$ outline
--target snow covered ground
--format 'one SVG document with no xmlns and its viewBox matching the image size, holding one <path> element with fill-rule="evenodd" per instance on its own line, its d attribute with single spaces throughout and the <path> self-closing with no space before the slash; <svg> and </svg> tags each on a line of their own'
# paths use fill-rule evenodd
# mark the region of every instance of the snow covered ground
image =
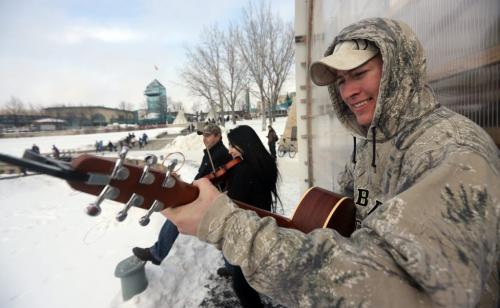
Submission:
<svg viewBox="0 0 500 308">
<path fill-rule="evenodd" d="M 7 154 L 21 157 L 25 149 L 30 149 L 34 143 L 39 146 L 41 153 L 51 153 L 52 145 L 56 145 L 60 151 L 75 150 L 80 150 L 95 149 L 95 142 L 101 139 L 106 146 L 110 140 L 115 143 L 124 138 L 130 133 L 134 133 L 138 138 L 145 132 L 148 134 L 149 138 L 154 138 L 158 135 L 166 131 L 170 134 L 179 134 L 181 129 L 185 127 L 171 127 L 169 128 L 161 128 L 146 130 L 140 130 L 116 132 L 95 134 L 70 135 L 56 136 L 25 137 L 21 138 L 0 138 L 0 153 Z"/>
<path fill-rule="evenodd" d="M 159 214 L 153 215 L 150 224 L 145 227 L 139 226 L 138 219 L 145 214 L 144 210 L 133 208 L 124 222 L 118 223 L 114 217 L 123 205 L 112 201 L 104 201 L 102 214 L 97 217 L 88 217 L 83 210 L 96 197 L 72 190 L 64 181 L 44 175 L 33 175 L 13 179 L 0 179 L 0 205 L 2 212 L 0 219 L 0 307 L 19 308 L 69 307 L 76 308 L 101 307 L 124 308 L 173 307 L 215 307 L 218 303 L 210 303 L 215 289 L 230 290 L 229 284 L 215 274 L 217 268 L 223 264 L 220 251 L 191 237 L 180 235 L 169 256 L 158 267 L 147 262 L 146 269 L 149 285 L 145 291 L 124 302 L 122 298 L 120 280 L 114 276 L 115 266 L 130 255 L 134 246 L 148 246 L 154 243 L 165 218 Z M 108 134 L 6 139 L 0 139 L 0 152 L 19 156 L 34 143 L 38 144 L 44 153 L 54 144 L 63 149 L 92 147 L 96 140 L 116 140 L 127 134 L 122 132 Z M 161 150 L 149 152 L 159 156 L 179 150 L 186 156 L 186 163 L 179 173 L 186 182 L 190 182 L 196 173 L 202 157 L 203 142 L 199 135 L 178 136 L 173 142 Z M 298 172 L 298 155 L 294 158 L 278 158 L 278 164 L 282 179 L 279 188 L 285 211 L 285 215 L 289 215 L 300 198 Z M 236 123 L 251 125 L 257 132 L 265 144 L 267 131 L 260 131 L 261 120 L 251 120 Z M 279 135 L 283 132 L 286 118 L 278 118 L 274 126 Z M 131 151 L 127 157 L 143 158 L 147 152 Z M 150 137 L 160 134 L 167 128 L 147 132 Z M 230 123 L 226 129 L 234 127 Z"/>
</svg>

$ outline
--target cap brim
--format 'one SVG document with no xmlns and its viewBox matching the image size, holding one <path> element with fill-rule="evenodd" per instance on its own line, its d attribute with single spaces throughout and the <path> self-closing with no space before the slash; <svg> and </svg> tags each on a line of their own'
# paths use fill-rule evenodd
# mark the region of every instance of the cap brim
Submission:
<svg viewBox="0 0 500 308">
<path fill-rule="evenodd" d="M 313 62 L 310 68 L 310 75 L 311 79 L 316 85 L 320 86 L 324 86 L 333 83 L 335 79 L 335 75 L 334 72 L 330 71 L 330 68 L 326 65 L 319 61 L 315 61 L 317 62 Z"/>
<path fill-rule="evenodd" d="M 329 85 L 335 81 L 336 77 L 334 70 L 350 70 L 360 66 L 374 57 L 378 53 L 371 50 L 359 50 L 355 51 L 353 50 L 348 53 L 350 54 L 342 53 L 335 53 L 311 64 L 310 71 L 311 79 L 316 85 L 321 86 Z"/>
</svg>

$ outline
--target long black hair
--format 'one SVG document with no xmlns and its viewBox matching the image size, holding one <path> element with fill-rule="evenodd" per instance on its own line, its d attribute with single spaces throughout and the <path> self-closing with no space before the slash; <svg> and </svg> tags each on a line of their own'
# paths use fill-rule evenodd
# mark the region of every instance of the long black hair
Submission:
<svg viewBox="0 0 500 308">
<path fill-rule="evenodd" d="M 254 130 L 250 126 L 244 125 L 240 125 L 233 129 L 231 129 L 227 135 L 230 146 L 234 147 L 240 151 L 244 160 L 249 163 L 252 168 L 259 176 L 265 188 L 270 190 L 275 200 L 271 206 L 271 211 L 276 212 L 276 204 L 278 200 L 282 204 L 277 191 L 277 182 L 280 177 L 276 161 L 270 154 Z"/>
</svg>

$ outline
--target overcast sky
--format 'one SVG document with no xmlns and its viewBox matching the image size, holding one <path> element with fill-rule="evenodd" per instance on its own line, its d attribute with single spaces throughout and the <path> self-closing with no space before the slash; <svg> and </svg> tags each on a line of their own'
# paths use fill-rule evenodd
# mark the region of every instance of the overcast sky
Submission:
<svg viewBox="0 0 500 308">
<path fill-rule="evenodd" d="M 200 39 L 204 27 L 216 23 L 223 27 L 231 21 L 237 22 L 243 8 L 248 4 L 247 0 L 183 0 L 179 1 L 159 0 L 129 1 L 107 0 L 0 0 L 0 108 L 13 96 L 36 106 L 47 106 L 57 103 L 95 105 L 117 107 L 121 101 L 131 102 L 137 109 L 145 99 L 143 93 L 148 83 L 156 78 L 166 87 L 168 96 L 177 101 L 182 101 L 187 107 L 191 104 L 202 102 L 199 98 L 191 97 L 182 85 L 179 75 L 184 59 L 185 48 L 196 44 Z M 285 20 L 293 22 L 294 0 L 272 0 L 272 9 Z"/>
</svg>

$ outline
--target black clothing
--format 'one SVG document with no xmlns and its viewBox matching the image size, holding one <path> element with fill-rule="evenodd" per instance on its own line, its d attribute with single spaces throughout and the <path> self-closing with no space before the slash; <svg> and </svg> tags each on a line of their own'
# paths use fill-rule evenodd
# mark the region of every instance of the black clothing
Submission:
<svg viewBox="0 0 500 308">
<path fill-rule="evenodd" d="M 214 145 L 210 150 L 210 154 L 214 165 L 216 170 L 219 167 L 232 160 L 232 156 L 229 154 L 228 149 L 224 146 L 222 139 Z M 196 180 L 214 171 L 207 153 L 207 149 L 204 149 L 204 155 L 197 174 L 194 179 Z"/>
<path fill-rule="evenodd" d="M 260 297 L 259 293 L 252 288 L 248 283 L 245 278 L 242 272 L 240 267 L 234 265 L 233 274 L 233 287 L 235 292 L 241 303 L 242 307 L 247 308 L 255 308 L 264 307 Z"/>
<path fill-rule="evenodd" d="M 265 210 L 270 211 L 272 203 L 272 194 L 270 190 L 266 189 L 259 176 L 245 160 L 243 160 L 228 171 L 227 186 L 227 193 L 230 198 L 246 203 Z M 243 307 L 263 307 L 259 294 L 247 282 L 242 272 L 240 267 L 231 265 L 230 268 L 233 278 L 233 288 Z"/>
<path fill-rule="evenodd" d="M 273 142 L 268 144 L 271 156 L 276 159 L 277 158 L 276 153 L 276 142 Z"/>
<path fill-rule="evenodd" d="M 228 196 L 233 199 L 246 203 L 265 210 L 270 211 L 272 203 L 272 194 L 270 190 L 264 186 L 264 184 L 251 166 L 244 160 L 243 160 L 228 171 L 227 186 Z"/>
<path fill-rule="evenodd" d="M 134 254 L 142 260 L 154 262 L 153 264 L 159 265 L 168 254 L 179 233 L 177 228 L 171 221 L 166 220 L 163 225 L 158 237 L 157 241 L 151 248 L 141 248 L 137 247 L 133 249 Z M 231 160 L 232 158 L 227 149 L 220 139 L 210 150 L 212 160 L 216 169 Z M 214 171 L 205 148 L 203 159 L 195 179 L 198 179 Z M 219 185 L 222 190 L 223 186 Z"/>
<path fill-rule="evenodd" d="M 139 259 L 143 261 L 150 261 L 154 264 L 156 265 L 160 265 L 161 262 L 160 262 L 154 258 L 154 257 L 151 253 L 150 249 L 146 248 L 134 247 L 133 250 L 132 249 L 134 255 Z"/>
<path fill-rule="evenodd" d="M 269 131 L 267 136 L 268 140 L 268 145 L 272 158 L 273 156 L 276 160 L 276 143 L 278 140 L 279 139 L 274 129 L 272 127 Z"/>
<path fill-rule="evenodd" d="M 52 148 L 53 152 L 53 156 L 55 159 L 59 159 L 60 157 L 60 152 L 58 148 L 57 148 L 54 144 Z"/>
</svg>

